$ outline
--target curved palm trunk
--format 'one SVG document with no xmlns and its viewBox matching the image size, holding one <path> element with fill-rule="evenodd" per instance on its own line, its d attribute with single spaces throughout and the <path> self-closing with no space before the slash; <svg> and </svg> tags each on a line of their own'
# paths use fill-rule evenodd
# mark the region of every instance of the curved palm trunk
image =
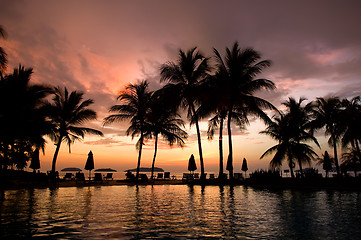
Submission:
<svg viewBox="0 0 361 240">
<path fill-rule="evenodd" d="M 152 163 L 151 178 L 152 180 L 154 177 L 154 171 L 155 163 L 157 152 L 158 136 L 158 134 L 156 134 L 155 139 L 155 147 L 153 159 Z"/>
<path fill-rule="evenodd" d="M 333 133 L 332 138 L 333 143 L 334 157 L 335 163 L 337 174 L 337 176 L 341 177 L 340 176 L 340 170 L 338 161 L 337 152 L 337 148 L 336 139 Z"/>
<path fill-rule="evenodd" d="M 62 140 L 63 137 L 60 137 L 57 144 L 56 145 L 56 149 L 53 157 L 52 166 L 52 170 L 51 170 L 53 174 L 55 174 L 56 166 L 56 162 L 60 148 L 60 147 Z"/>
<path fill-rule="evenodd" d="M 137 168 L 136 175 L 136 176 L 137 181 L 139 177 L 140 165 L 141 158 L 143 143 L 143 132 L 141 132 L 140 140 L 140 144 L 138 156 Z"/>
<path fill-rule="evenodd" d="M 200 130 L 199 127 L 198 118 L 195 112 L 194 106 L 192 104 L 191 107 L 192 113 L 195 119 L 196 130 L 197 132 L 198 145 L 200 161 L 201 169 L 201 179 L 205 179 L 206 178 L 204 168 L 204 164 L 202 151 L 201 140 Z"/>
<path fill-rule="evenodd" d="M 217 178 L 222 179 L 223 179 L 224 170 L 223 169 L 223 137 L 223 123 L 224 119 L 222 118 L 221 117 L 220 122 L 219 143 L 219 177 Z"/>
<path fill-rule="evenodd" d="M 230 110 L 228 116 L 227 122 L 229 146 L 229 155 L 227 161 L 227 169 L 229 172 L 229 179 L 232 180 L 233 178 L 233 149 L 232 144 L 231 127 L 231 113 L 232 111 Z M 231 109 L 233 108 L 229 108 Z"/>
</svg>

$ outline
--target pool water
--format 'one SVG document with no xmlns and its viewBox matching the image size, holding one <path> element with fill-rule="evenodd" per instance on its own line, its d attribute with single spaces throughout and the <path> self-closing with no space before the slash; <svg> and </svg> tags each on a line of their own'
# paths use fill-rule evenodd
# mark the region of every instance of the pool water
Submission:
<svg viewBox="0 0 361 240">
<path fill-rule="evenodd" d="M 321 191 L 307 191 L 285 190 L 279 191 L 259 190 L 243 186 L 199 186 L 177 185 L 161 185 L 149 186 L 122 186 L 80 187 L 48 189 L 35 189 L 0 191 L 0 239 L 72 239 L 235 239 L 350 239 L 361 238 L 361 192 Z"/>
</svg>

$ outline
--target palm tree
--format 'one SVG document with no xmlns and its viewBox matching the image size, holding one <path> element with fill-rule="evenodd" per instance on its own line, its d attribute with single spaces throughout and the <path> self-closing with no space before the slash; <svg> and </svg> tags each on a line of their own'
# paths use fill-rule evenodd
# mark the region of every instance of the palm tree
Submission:
<svg viewBox="0 0 361 240">
<path fill-rule="evenodd" d="M 103 136 L 102 132 L 94 129 L 80 126 L 89 121 L 96 119 L 96 112 L 87 107 L 95 102 L 91 99 L 83 100 L 84 93 L 79 91 L 72 91 L 70 95 L 66 87 L 63 88 L 57 87 L 54 90 L 53 102 L 48 104 L 49 117 L 54 125 L 53 133 L 50 136 L 52 140 L 57 144 L 52 163 L 52 172 L 54 175 L 56 168 L 56 162 L 60 148 L 62 142 L 66 142 L 69 148 L 69 152 L 71 152 L 71 144 L 78 140 L 83 139 L 86 133 Z"/>
<path fill-rule="evenodd" d="M 201 83 L 202 86 L 200 95 L 201 97 L 201 104 L 197 110 L 196 115 L 200 118 L 205 118 L 212 114 L 214 114 L 212 118 L 208 120 L 208 128 L 207 132 L 208 140 L 213 140 L 214 135 L 216 130 L 219 129 L 219 140 L 218 138 L 219 146 L 219 179 L 224 179 L 223 160 L 223 129 L 224 121 L 227 116 L 227 109 L 228 89 L 226 89 L 223 83 L 222 79 L 218 78 L 220 76 L 214 75 L 215 76 L 210 76 L 205 79 Z"/>
<path fill-rule="evenodd" d="M 312 122 L 313 128 L 318 129 L 325 127 L 325 135 L 330 135 L 328 142 L 329 145 L 333 147 L 334 153 L 334 160 L 336 168 L 337 174 L 340 177 L 340 170 L 338 161 L 337 148 L 337 143 L 340 141 L 341 135 L 341 103 L 340 99 L 337 97 L 330 97 L 326 98 L 317 98 L 313 112 L 313 116 L 314 120 Z"/>
<path fill-rule="evenodd" d="M 359 155 L 359 154 L 355 148 L 352 148 L 348 151 L 343 153 L 341 157 L 342 163 L 342 165 L 345 170 L 345 172 L 348 170 L 353 170 L 354 172 L 355 178 L 357 175 L 357 171 L 360 170 L 361 164 L 361 159 Z"/>
<path fill-rule="evenodd" d="M 140 164 L 142 151 L 142 148 L 144 144 L 144 136 L 146 129 L 146 117 L 148 116 L 151 109 L 152 92 L 148 90 L 148 83 L 146 80 L 136 84 L 128 84 L 125 88 L 125 90 L 121 91 L 117 98 L 121 103 L 120 105 L 115 105 L 110 108 L 109 111 L 115 114 L 110 115 L 104 119 L 104 124 L 108 124 L 112 123 L 126 120 L 130 120 L 131 125 L 126 132 L 127 136 L 131 135 L 132 139 L 136 136 L 140 135 L 139 139 L 136 146 L 139 151 L 138 156 L 136 179 L 138 179 L 139 175 Z"/>
<path fill-rule="evenodd" d="M 294 178 L 294 174 L 293 169 L 295 167 L 294 158 L 298 159 L 299 163 L 301 161 L 310 162 L 317 154 L 313 151 L 312 147 L 308 145 L 301 142 L 294 138 L 293 133 L 293 126 L 290 122 L 289 115 L 282 114 L 281 112 L 279 117 L 274 117 L 274 121 L 266 128 L 266 130 L 259 132 L 267 135 L 278 141 L 278 144 L 268 149 L 261 157 L 261 159 L 270 154 L 276 153 L 270 162 L 270 165 L 273 169 L 281 166 L 284 159 L 288 159 L 288 166 L 289 166 L 292 178 Z"/>
<path fill-rule="evenodd" d="M 283 103 L 288 109 L 287 117 L 288 117 L 289 130 L 291 135 L 292 140 L 296 142 L 297 146 L 302 146 L 301 142 L 313 141 L 318 147 L 320 147 L 317 139 L 313 136 L 312 127 L 312 122 L 311 115 L 313 111 L 313 106 L 311 102 L 302 107 L 302 102 L 306 100 L 305 98 L 300 98 L 298 102 L 294 98 L 290 97 L 289 100 Z M 302 178 L 303 173 L 302 164 L 303 162 L 310 163 L 311 159 L 303 152 L 303 148 L 300 148 L 300 150 L 297 154 L 297 157 L 301 175 Z"/>
<path fill-rule="evenodd" d="M 7 65 L 7 55 L 3 48 L 1 46 L 0 49 L 0 77 L 2 77 L 4 72 L 5 72 Z M 2 26 L 0 24 L 0 39 L 1 37 L 5 39 L 7 34 L 6 33 L 6 32 Z"/>
<path fill-rule="evenodd" d="M 219 128 L 219 173 L 218 177 L 221 181 L 224 177 L 224 173 L 223 164 L 224 166 L 223 159 L 223 127 L 224 121 L 227 115 L 227 111 L 223 110 L 224 109 L 219 109 L 216 113 L 214 117 L 209 120 L 208 127 L 207 135 L 209 140 L 212 140 L 216 129 Z"/>
<path fill-rule="evenodd" d="M 166 142 L 171 146 L 176 143 L 178 146 L 183 147 L 185 143 L 183 142 L 189 135 L 180 127 L 184 127 L 184 123 L 180 116 L 167 107 L 166 102 L 160 98 L 155 99 L 157 94 L 154 94 L 151 109 L 147 117 L 146 130 L 144 134 L 144 139 L 155 139 L 154 150 L 154 154 L 152 164 L 151 179 L 153 179 L 154 174 L 154 170 L 157 152 L 158 146 L 158 140 L 160 134 Z"/>
<path fill-rule="evenodd" d="M 52 92 L 51 88 L 43 85 L 30 83 L 32 72 L 32 68 L 25 68 L 21 65 L 12 72 L 14 73 L 6 75 L 0 79 L 0 126 L 4 126 L 0 130 L 0 137 L 1 147 L 0 152 L 9 159 L 14 159 L 10 155 L 18 150 L 18 153 L 23 155 L 17 159 L 25 160 L 25 162 L 21 161 L 15 165 L 25 167 L 27 161 L 31 156 L 33 151 L 38 147 L 44 151 L 45 141 L 44 136 L 49 133 L 50 125 L 46 118 L 46 111 L 44 110 L 45 98 Z"/>
<path fill-rule="evenodd" d="M 342 131 L 342 146 L 345 148 L 350 145 L 355 149 L 358 156 L 360 160 L 361 158 L 360 144 L 361 138 L 361 124 L 360 126 L 361 118 L 361 100 L 360 96 L 358 96 L 351 99 L 352 100 L 344 99 L 342 101 L 342 115 L 341 113 L 342 118 L 341 120 L 343 128 Z"/>
<path fill-rule="evenodd" d="M 292 178 L 294 178 L 294 171 L 293 173 L 294 164 L 293 160 L 294 152 L 293 144 L 288 127 L 288 123 L 287 119 L 284 114 L 280 113 L 280 117 L 274 117 L 274 121 L 270 124 L 269 124 L 265 130 L 260 132 L 261 134 L 265 134 L 278 141 L 278 144 L 268 149 L 260 158 L 261 159 L 270 154 L 276 152 L 273 158 L 270 162 L 270 167 L 275 168 L 282 166 L 283 159 L 287 158 L 289 165 Z"/>
<path fill-rule="evenodd" d="M 201 179 L 205 178 L 204 163 L 202 151 L 201 138 L 198 117 L 196 113 L 196 108 L 198 104 L 197 100 L 199 99 L 200 82 L 207 77 L 210 70 L 209 59 L 204 57 L 201 53 L 197 51 L 195 47 L 186 52 L 179 50 L 179 58 L 177 62 L 167 62 L 161 66 L 161 81 L 167 81 L 167 84 L 163 87 L 163 91 L 168 92 L 169 96 L 172 96 L 168 99 L 174 101 L 175 105 L 182 107 L 188 111 L 188 118 L 192 120 L 196 127 L 201 169 Z"/>
<path fill-rule="evenodd" d="M 263 111 L 263 109 L 276 109 L 272 104 L 265 100 L 258 97 L 254 96 L 255 92 L 261 89 L 273 90 L 276 87 L 272 81 L 265 79 L 253 79 L 264 69 L 270 66 L 271 62 L 268 60 L 260 60 L 261 58 L 260 54 L 255 50 L 248 48 L 241 50 L 237 42 L 235 42 L 232 49 L 226 48 L 226 54 L 223 60 L 218 50 L 214 49 L 214 51 L 217 63 L 217 79 L 221 80 L 224 87 L 227 91 L 227 98 L 222 100 L 222 101 L 226 102 L 227 116 L 227 124 L 229 144 L 229 153 L 227 165 L 227 170 L 229 170 L 230 178 L 233 178 L 233 153 L 231 129 L 231 122 L 236 121 L 237 125 L 243 127 L 249 123 L 248 116 L 253 115 L 259 117 L 265 121 L 270 122 L 269 117 Z"/>
</svg>

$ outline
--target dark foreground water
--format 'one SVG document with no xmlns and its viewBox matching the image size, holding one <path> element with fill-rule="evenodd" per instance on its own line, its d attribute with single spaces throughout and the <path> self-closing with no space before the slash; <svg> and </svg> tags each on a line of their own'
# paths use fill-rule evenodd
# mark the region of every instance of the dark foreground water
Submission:
<svg viewBox="0 0 361 240">
<path fill-rule="evenodd" d="M 157 186 L 114 186 L 4 191 L 0 192 L 0 239 L 30 239 L 106 239 L 110 238 L 119 239 L 278 239 L 361 239 L 361 192 L 315 191 L 301 191 L 289 190 L 279 191 L 257 190 L 241 186 L 234 187 L 171 185 L 159 185 Z"/>
</svg>

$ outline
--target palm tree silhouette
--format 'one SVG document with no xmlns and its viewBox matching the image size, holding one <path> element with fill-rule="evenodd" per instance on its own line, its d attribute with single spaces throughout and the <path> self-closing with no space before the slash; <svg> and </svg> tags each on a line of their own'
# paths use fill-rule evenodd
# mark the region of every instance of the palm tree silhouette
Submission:
<svg viewBox="0 0 361 240">
<path fill-rule="evenodd" d="M 91 128 L 83 127 L 81 125 L 91 120 L 96 119 L 96 112 L 88 108 L 88 107 L 95 102 L 91 99 L 83 100 L 84 93 L 77 91 L 72 91 L 70 95 L 66 87 L 63 88 L 57 87 L 54 90 L 53 102 L 48 104 L 47 108 L 49 113 L 49 117 L 54 125 L 53 131 L 50 135 L 51 139 L 57 144 L 52 163 L 52 172 L 54 175 L 56 168 L 56 163 L 61 144 L 63 141 L 67 143 L 69 148 L 69 152 L 71 152 L 71 144 L 78 140 L 83 139 L 86 133 L 103 136 L 102 132 Z"/>
<path fill-rule="evenodd" d="M 152 99 L 152 103 L 151 110 L 146 118 L 146 124 L 144 138 L 147 139 L 155 138 L 154 150 L 154 154 L 152 163 L 151 180 L 154 176 L 154 170 L 157 152 L 158 146 L 158 140 L 160 134 L 166 142 L 171 146 L 175 143 L 182 148 L 185 145 L 184 141 L 189 135 L 180 127 L 184 127 L 184 122 L 176 112 L 172 111 L 172 109 L 167 106 L 166 100 L 157 94 L 153 94 Z"/>
<path fill-rule="evenodd" d="M 361 118 L 361 97 L 358 96 L 351 99 L 352 100 L 344 99 L 342 101 L 342 126 L 344 127 L 342 137 L 342 146 L 345 148 L 350 145 L 355 149 L 359 159 L 361 159 L 360 143 L 361 129 L 361 124 L 360 126 Z"/>
<path fill-rule="evenodd" d="M 122 121 L 130 119 L 131 124 L 126 132 L 127 136 L 131 135 L 133 139 L 136 136 L 140 135 L 139 139 L 137 142 L 136 146 L 139 151 L 138 156 L 136 179 L 138 179 L 139 175 L 140 164 L 142 151 L 142 148 L 144 144 L 144 136 L 146 129 L 146 118 L 151 110 L 152 92 L 148 90 L 148 83 L 146 80 L 136 84 L 128 84 L 125 88 L 125 90 L 121 91 L 117 98 L 121 103 L 120 105 L 115 105 L 110 108 L 109 111 L 115 113 L 115 114 L 110 115 L 104 119 L 104 124 L 110 124 L 110 123 Z"/>
<path fill-rule="evenodd" d="M 43 85 L 30 83 L 31 77 L 33 72 L 32 68 L 25 68 L 21 65 L 12 72 L 14 73 L 6 75 L 0 79 L 0 124 L 7 127 L 0 128 L 0 148 L 4 158 L 17 160 L 10 156 L 16 152 L 20 160 L 17 165 L 21 169 L 26 166 L 26 161 L 32 156 L 32 152 L 37 148 L 44 150 L 45 144 L 44 135 L 48 134 L 51 126 L 46 118 L 46 111 L 44 110 L 45 98 L 52 92 L 51 88 Z M 6 164 L 2 164 L 4 168 Z"/>
<path fill-rule="evenodd" d="M 227 165 L 227 169 L 229 172 L 230 178 L 233 178 L 233 153 L 231 129 L 231 122 L 235 121 L 237 125 L 242 128 L 249 123 L 248 116 L 250 115 L 254 115 L 269 123 L 271 121 L 267 115 L 263 111 L 263 109 L 276 109 L 272 104 L 265 100 L 258 97 L 254 96 L 255 92 L 261 89 L 273 90 L 276 87 L 272 81 L 265 79 L 253 79 L 264 69 L 270 66 L 271 62 L 268 60 L 260 60 L 261 58 L 260 54 L 255 50 L 248 48 L 241 50 L 237 42 L 236 41 L 231 49 L 226 48 L 226 54 L 223 60 L 218 50 L 214 49 L 217 65 L 217 79 L 221 80 L 224 87 L 221 89 L 227 89 L 227 94 L 223 101 L 227 110 L 227 124 L 229 144 L 229 153 Z"/>
<path fill-rule="evenodd" d="M 218 78 L 218 75 L 206 77 L 201 83 L 200 103 L 202 103 L 196 111 L 196 115 L 200 118 L 205 118 L 212 114 L 214 114 L 212 118 L 208 120 L 208 128 L 207 132 L 208 140 L 213 140 L 214 135 L 216 130 L 219 129 L 219 136 L 218 140 L 219 144 L 219 172 L 218 179 L 224 179 L 223 160 L 223 129 L 224 121 L 227 116 L 227 105 L 228 91 L 225 87 L 222 80 Z"/>
<path fill-rule="evenodd" d="M 354 172 L 355 178 L 357 175 L 357 171 L 360 171 L 361 163 L 361 159 L 359 155 L 359 154 L 355 148 L 351 148 L 347 150 L 349 151 L 343 153 L 341 157 L 342 162 L 342 166 L 347 170 L 351 170 L 351 168 Z"/>
<path fill-rule="evenodd" d="M 219 128 L 219 175 L 218 177 L 221 181 L 224 177 L 224 171 L 223 164 L 224 166 L 223 155 L 223 129 L 224 121 L 227 115 L 227 111 L 223 109 L 219 109 L 215 114 L 215 116 L 209 120 L 208 127 L 207 135 L 209 140 L 212 140 L 216 129 Z"/>
<path fill-rule="evenodd" d="M 294 98 L 290 97 L 289 100 L 283 103 L 288 109 L 287 118 L 289 129 L 291 136 L 292 140 L 296 143 L 296 150 L 299 152 L 296 152 L 299 166 L 301 175 L 303 178 L 303 173 L 302 162 L 309 163 L 313 157 L 308 157 L 308 151 L 306 145 L 302 147 L 303 144 L 301 142 L 313 141 L 318 147 L 320 147 L 317 139 L 313 136 L 312 127 L 312 122 L 311 115 L 313 112 L 313 106 L 312 102 L 309 103 L 302 107 L 302 102 L 306 100 L 305 98 L 300 98 L 298 102 Z"/>
<path fill-rule="evenodd" d="M 267 155 L 271 154 L 275 152 L 274 156 L 270 162 L 270 167 L 275 168 L 282 166 L 282 162 L 286 157 L 288 160 L 289 166 L 292 178 L 294 178 L 294 170 L 293 172 L 294 164 L 293 159 L 294 153 L 294 149 L 292 139 L 290 135 L 287 119 L 284 114 L 280 113 L 280 116 L 275 116 L 273 122 L 267 126 L 265 130 L 260 132 L 261 134 L 265 134 L 278 141 L 278 144 L 270 148 L 264 152 L 260 158 L 261 159 Z"/>
<path fill-rule="evenodd" d="M 294 178 L 294 172 L 293 170 L 295 166 L 293 159 L 297 159 L 300 161 L 304 161 L 308 162 L 312 160 L 317 155 L 309 145 L 302 143 L 294 138 L 293 133 L 293 127 L 290 123 L 289 116 L 282 113 L 280 115 L 274 117 L 274 121 L 270 124 L 269 124 L 265 130 L 260 132 L 260 133 L 268 135 L 274 139 L 278 141 L 278 144 L 270 148 L 264 153 L 262 154 L 261 159 L 270 154 L 276 153 L 270 162 L 270 166 L 273 168 L 277 168 L 283 165 L 282 164 L 283 160 L 287 158 L 292 178 Z"/>
<path fill-rule="evenodd" d="M 7 65 L 7 55 L 4 49 L 0 46 L 0 78 L 2 77 L 4 72 L 5 72 Z M 7 35 L 5 30 L 0 24 L 0 38 L 1 38 L 5 39 Z"/>
<path fill-rule="evenodd" d="M 341 123 L 341 100 L 337 97 L 330 97 L 326 98 L 318 98 L 314 104 L 315 106 L 313 112 L 313 116 L 314 120 L 312 122 L 313 128 L 318 129 L 325 127 L 325 135 L 330 135 L 328 142 L 329 145 L 333 147 L 334 153 L 334 161 L 336 169 L 338 176 L 340 176 L 340 170 L 338 161 L 337 150 L 337 143 L 340 141 L 342 128 Z"/>
<path fill-rule="evenodd" d="M 166 91 L 171 96 L 170 100 L 174 101 L 175 105 L 181 106 L 188 111 L 188 118 L 193 120 L 190 123 L 194 123 L 196 127 L 201 169 L 201 179 L 205 178 L 204 162 L 203 158 L 201 140 L 200 130 L 198 121 L 199 119 L 196 112 L 196 107 L 198 104 L 199 90 L 201 89 L 200 82 L 207 77 L 210 70 L 209 59 L 204 57 L 195 47 L 186 52 L 179 50 L 179 58 L 177 62 L 170 62 L 166 63 L 161 66 L 161 81 L 167 81 L 167 84 L 163 87 L 163 91 Z"/>
</svg>

